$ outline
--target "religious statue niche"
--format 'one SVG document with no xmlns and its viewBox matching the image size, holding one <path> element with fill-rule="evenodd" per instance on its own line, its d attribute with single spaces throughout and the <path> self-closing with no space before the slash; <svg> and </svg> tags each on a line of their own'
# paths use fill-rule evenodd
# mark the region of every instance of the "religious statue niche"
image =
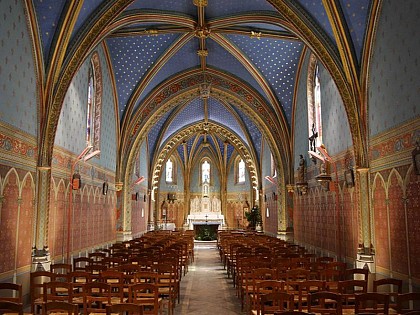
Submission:
<svg viewBox="0 0 420 315">
<path fill-rule="evenodd" d="M 331 173 L 331 162 L 330 164 L 331 157 L 330 157 L 326 148 L 324 144 L 322 144 L 317 148 L 319 152 L 309 151 L 308 152 L 311 156 L 313 158 L 320 160 L 319 171 L 319 173 L 315 178 L 322 186 L 325 190 L 329 190 L 329 184 L 332 180 Z"/>
<path fill-rule="evenodd" d="M 300 154 L 300 157 L 298 171 L 298 176 L 296 186 L 297 190 L 300 195 L 304 194 L 303 195 L 307 193 L 308 184 L 306 181 L 306 162 L 302 154 Z"/>
<path fill-rule="evenodd" d="M 315 124 L 312 124 L 312 135 L 308 138 L 310 143 L 310 151 L 316 152 L 316 140 L 318 137 L 318 132 L 316 130 Z M 312 157 L 312 161 L 316 164 L 317 160 L 315 157 Z"/>
<path fill-rule="evenodd" d="M 210 189 L 210 185 L 207 179 L 205 179 L 202 186 L 201 196 L 197 195 L 191 198 L 190 205 L 190 213 L 187 217 L 187 221 L 190 229 L 194 229 L 194 225 L 218 225 L 219 230 L 224 224 L 224 215 L 222 215 L 221 206 L 221 201 L 214 193 L 213 196 Z"/>
</svg>

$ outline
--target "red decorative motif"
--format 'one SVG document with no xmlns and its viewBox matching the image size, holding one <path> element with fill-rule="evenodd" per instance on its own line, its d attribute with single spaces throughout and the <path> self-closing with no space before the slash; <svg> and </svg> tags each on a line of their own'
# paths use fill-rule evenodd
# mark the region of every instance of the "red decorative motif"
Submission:
<svg viewBox="0 0 420 315">
<path fill-rule="evenodd" d="M 4 134 L 0 134 L 0 149 L 8 151 L 13 153 L 14 154 L 18 154 L 23 156 L 36 158 L 37 156 L 37 147 L 24 142 L 19 139 L 13 138 L 8 136 Z"/>
<path fill-rule="evenodd" d="M 414 141 L 413 137 L 414 133 L 410 132 L 403 135 L 396 137 L 390 139 L 379 144 L 375 145 L 371 147 L 371 156 L 372 160 L 382 158 L 401 151 L 407 149 L 412 149 Z"/>
</svg>

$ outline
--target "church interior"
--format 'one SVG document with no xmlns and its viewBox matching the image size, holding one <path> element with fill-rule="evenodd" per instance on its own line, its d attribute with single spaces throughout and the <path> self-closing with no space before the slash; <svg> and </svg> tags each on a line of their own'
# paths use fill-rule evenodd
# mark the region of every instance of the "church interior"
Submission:
<svg viewBox="0 0 420 315">
<path fill-rule="evenodd" d="M 244 247 L 264 244 L 276 262 L 282 254 L 278 247 L 289 247 L 308 258 L 327 257 L 350 268 L 367 269 L 372 280 L 390 278 L 399 280 L 404 292 L 420 292 L 420 53 L 420 3 L 416 0 L 397 1 L 391 0 L 83 0 L 1 0 L 0 11 L 0 283 L 20 284 L 20 302 L 34 313 L 32 274 L 96 254 L 118 252 L 117 248 L 141 248 L 143 257 L 167 257 L 161 252 L 166 246 L 178 251 L 181 274 L 191 274 L 187 266 L 194 263 L 194 242 L 205 249 L 208 243 L 217 245 L 227 278 L 237 281 L 233 239 Z M 165 296 L 168 314 L 182 314 L 176 300 L 181 293 Z M 245 293 L 238 290 L 245 308 L 253 308 Z"/>
</svg>

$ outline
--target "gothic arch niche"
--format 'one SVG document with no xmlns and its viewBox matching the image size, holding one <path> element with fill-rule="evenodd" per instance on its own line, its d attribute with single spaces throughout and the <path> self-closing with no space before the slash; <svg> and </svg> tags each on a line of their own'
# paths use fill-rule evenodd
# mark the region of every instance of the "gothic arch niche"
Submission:
<svg viewBox="0 0 420 315">
<path fill-rule="evenodd" d="M 117 168 L 117 181 L 129 183 L 131 166 L 133 162 L 135 154 L 154 124 L 158 123 L 165 113 L 190 101 L 199 95 L 199 86 L 202 79 L 201 74 L 192 72 L 186 75 L 173 78 L 159 87 L 151 94 L 145 100 L 136 110 L 131 120 L 127 124 L 126 133 L 121 145 L 120 158 Z M 217 99 L 241 110 L 249 117 L 260 130 L 262 135 L 268 143 L 275 158 L 279 180 L 279 187 L 284 187 L 289 180 L 290 174 L 287 166 L 291 156 L 290 147 L 285 142 L 290 140 L 288 127 L 272 120 L 273 113 L 263 99 L 234 78 L 226 76 L 214 70 L 210 70 L 210 75 L 212 82 L 212 96 Z M 149 179 L 149 186 L 152 196 L 156 195 L 163 166 L 162 162 L 173 152 L 179 144 L 194 133 L 203 132 L 204 128 L 203 123 L 198 123 L 192 126 L 188 126 L 181 130 L 167 142 L 159 144 L 160 150 L 155 154 L 150 162 L 152 167 Z M 216 124 L 209 123 L 210 133 L 215 132 L 221 134 L 233 144 L 244 158 L 248 171 L 255 201 L 259 203 L 259 191 L 261 178 L 259 166 L 256 162 L 255 152 L 250 151 L 240 139 L 225 128 Z M 126 215 L 130 210 L 129 194 L 123 193 Z M 281 194 L 282 198 L 280 202 L 282 208 L 278 211 L 285 216 L 285 194 Z M 129 230 L 131 223 L 125 220 L 125 229 Z M 277 139 L 285 139 L 285 141 L 278 142 Z M 284 217 L 282 222 L 286 222 Z"/>
<path fill-rule="evenodd" d="M 191 73 L 171 80 L 169 84 L 167 83 L 157 88 L 154 94 L 149 96 L 137 110 L 132 119 L 125 139 L 122 140 L 122 153 L 117 171 L 121 180 L 130 178 L 126 167 L 130 165 L 130 161 L 133 157 L 133 153 L 140 144 L 145 138 L 152 126 L 169 110 L 190 101 L 199 95 L 199 84 L 202 79 L 201 74 L 195 73 Z M 281 142 L 279 148 L 277 139 L 290 139 L 287 126 L 277 125 L 271 118 L 273 114 L 260 96 L 250 91 L 238 81 L 233 78 L 227 77 L 212 69 L 210 75 L 212 79 L 212 96 L 228 103 L 240 109 L 252 119 L 256 126 L 261 130 L 262 134 L 269 144 L 275 158 L 278 169 L 282 178 L 288 181 L 289 175 L 289 170 L 286 166 L 291 155 L 288 144 Z M 236 92 L 230 90 L 226 90 L 226 86 L 232 86 Z M 181 137 L 185 139 L 185 135 L 181 135 L 173 138 Z M 154 181 L 156 180 L 152 178 L 152 187 Z M 242 95 L 246 95 L 245 99 Z"/>
<path fill-rule="evenodd" d="M 102 87 L 103 83 L 99 55 L 96 50 L 92 55 L 90 62 L 88 77 L 88 95 L 87 106 L 86 129 L 86 142 L 93 146 L 92 151 L 100 150 L 101 119 L 102 107 Z"/>
<path fill-rule="evenodd" d="M 319 70 L 318 61 L 315 55 L 311 54 L 308 67 L 307 86 L 307 98 L 308 118 L 308 122 L 309 146 L 309 150 L 316 152 L 318 146 L 322 144 L 322 127 L 321 106 L 320 89 Z"/>
</svg>

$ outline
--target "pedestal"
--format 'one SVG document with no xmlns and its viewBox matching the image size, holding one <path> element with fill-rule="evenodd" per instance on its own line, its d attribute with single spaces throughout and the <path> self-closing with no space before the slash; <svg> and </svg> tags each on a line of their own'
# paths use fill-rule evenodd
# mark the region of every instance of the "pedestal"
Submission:
<svg viewBox="0 0 420 315">
<path fill-rule="evenodd" d="M 49 271 L 50 269 L 51 261 L 50 254 L 48 248 L 40 250 L 38 250 L 34 248 L 33 250 L 32 257 L 32 261 L 31 272 L 40 271 Z"/>
<path fill-rule="evenodd" d="M 374 257 L 374 255 L 368 254 L 358 254 L 356 262 L 356 267 L 365 269 L 368 268 L 370 273 L 376 273 L 376 267 Z"/>
<path fill-rule="evenodd" d="M 116 238 L 117 242 L 121 242 L 131 240 L 132 238 L 132 232 L 130 231 L 117 231 L 117 233 Z"/>
</svg>

